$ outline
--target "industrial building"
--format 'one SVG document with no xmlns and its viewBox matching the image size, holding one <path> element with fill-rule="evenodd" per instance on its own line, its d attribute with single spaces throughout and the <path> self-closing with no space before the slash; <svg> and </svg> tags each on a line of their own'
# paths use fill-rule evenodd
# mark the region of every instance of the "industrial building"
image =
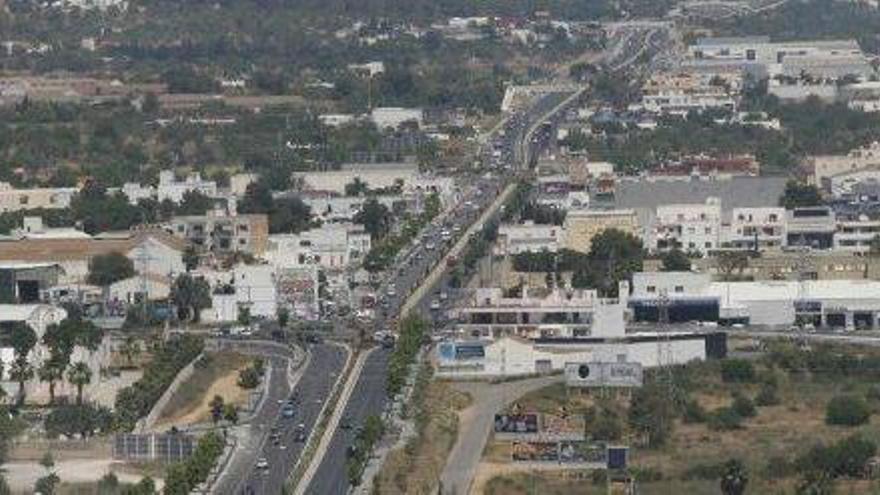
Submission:
<svg viewBox="0 0 880 495">
<path fill-rule="evenodd" d="M 633 280 L 633 291 L 628 303 L 636 321 L 657 321 L 660 307 L 667 307 L 669 322 L 702 321 L 717 321 L 723 324 L 741 324 L 785 328 L 795 325 L 807 324 L 819 327 L 847 329 L 862 328 L 877 328 L 880 315 L 880 282 L 871 280 L 788 280 L 770 281 L 714 282 L 709 274 L 688 272 L 634 273 Z"/>
</svg>

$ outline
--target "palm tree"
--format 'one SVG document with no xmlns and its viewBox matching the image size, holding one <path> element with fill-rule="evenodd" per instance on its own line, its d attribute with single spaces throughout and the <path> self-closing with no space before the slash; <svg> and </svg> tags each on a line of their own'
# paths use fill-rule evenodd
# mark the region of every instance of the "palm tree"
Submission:
<svg viewBox="0 0 880 495">
<path fill-rule="evenodd" d="M 27 362 L 26 358 L 22 359 L 16 359 L 13 363 L 12 367 L 10 370 L 10 376 L 12 380 L 18 382 L 19 386 L 18 397 L 18 404 L 20 405 L 24 403 L 26 397 L 25 390 L 25 382 L 31 379 L 34 374 L 32 366 Z"/>
<path fill-rule="evenodd" d="M 55 402 L 55 388 L 56 382 L 62 380 L 65 367 L 58 359 L 49 359 L 38 369 L 37 373 L 40 380 L 49 384 L 49 406 Z"/>
<path fill-rule="evenodd" d="M 70 369 L 67 376 L 69 382 L 77 387 L 77 405 L 82 405 L 82 395 L 84 386 L 89 384 L 91 382 L 92 372 L 86 363 L 82 362 L 77 362 Z"/>
<path fill-rule="evenodd" d="M 128 336 L 124 342 L 122 347 L 121 352 L 126 359 L 129 368 L 133 366 L 133 361 L 136 356 L 140 355 L 141 351 L 142 351 L 140 343 L 132 336 Z"/>
</svg>

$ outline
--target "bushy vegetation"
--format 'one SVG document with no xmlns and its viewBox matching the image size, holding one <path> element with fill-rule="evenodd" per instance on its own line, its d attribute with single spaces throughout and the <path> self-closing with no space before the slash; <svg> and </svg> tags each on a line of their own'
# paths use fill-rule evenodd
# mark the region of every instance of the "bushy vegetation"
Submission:
<svg viewBox="0 0 880 495">
<path fill-rule="evenodd" d="M 387 391 L 389 396 L 393 397 L 400 393 L 409 373 L 411 367 L 424 341 L 428 327 L 428 323 L 417 316 L 408 316 L 399 323 L 398 337 L 388 365 L 388 374 Z"/>
<path fill-rule="evenodd" d="M 51 438 L 62 436 L 73 438 L 77 436 L 84 438 L 89 437 L 96 433 L 105 433 L 110 431 L 113 425 L 113 414 L 109 409 L 85 404 L 87 405 L 65 405 L 54 408 L 45 418 L 44 427 L 47 435 Z"/>
<path fill-rule="evenodd" d="M 204 344 L 201 338 L 187 335 L 175 337 L 161 344 L 154 350 L 152 359 L 144 370 L 142 378 L 132 385 L 121 390 L 116 398 L 115 407 L 117 428 L 123 431 L 130 431 L 139 419 L 147 415 L 173 380 L 179 371 L 194 359 L 202 352 Z"/>
<path fill-rule="evenodd" d="M 356 486 L 360 485 L 364 469 L 372 451 L 376 444 L 381 438 L 385 430 L 385 426 L 380 417 L 375 415 L 371 415 L 366 418 L 362 427 L 358 432 L 353 445 L 348 453 L 348 458 L 346 467 L 349 482 L 352 486 Z"/>
<path fill-rule="evenodd" d="M 839 395 L 832 398 L 827 405 L 826 410 L 826 423 L 830 425 L 853 426 L 857 426 L 867 423 L 871 415 L 871 410 L 865 399 L 861 397 L 852 395 Z"/>
<path fill-rule="evenodd" d="M 187 495 L 197 486 L 205 481 L 224 449 L 225 441 L 219 433 L 209 432 L 200 438 L 192 455 L 184 461 L 170 466 L 166 473 L 164 495 Z"/>
<path fill-rule="evenodd" d="M 721 365 L 721 376 L 723 381 L 731 383 L 750 383 L 755 381 L 756 376 L 753 364 L 747 360 L 741 359 L 725 359 Z"/>
</svg>

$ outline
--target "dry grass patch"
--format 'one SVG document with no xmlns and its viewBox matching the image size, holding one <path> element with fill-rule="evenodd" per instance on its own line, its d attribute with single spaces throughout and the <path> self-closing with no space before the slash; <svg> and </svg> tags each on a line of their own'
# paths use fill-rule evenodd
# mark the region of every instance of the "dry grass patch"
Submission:
<svg viewBox="0 0 880 495">
<path fill-rule="evenodd" d="M 374 481 L 375 494 L 431 494 L 436 493 L 439 477 L 458 435 L 458 412 L 470 404 L 470 397 L 465 393 L 455 390 L 448 382 L 432 381 L 423 385 L 422 391 L 417 398 L 416 422 L 418 434 L 401 449 L 396 449 L 389 454 L 380 472 Z"/>
</svg>

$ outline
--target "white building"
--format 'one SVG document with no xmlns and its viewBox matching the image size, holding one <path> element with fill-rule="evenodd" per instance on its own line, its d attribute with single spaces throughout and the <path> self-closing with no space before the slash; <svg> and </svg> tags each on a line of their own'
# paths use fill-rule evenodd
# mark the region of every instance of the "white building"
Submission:
<svg viewBox="0 0 880 495">
<path fill-rule="evenodd" d="M 527 252 L 539 252 L 544 251 L 557 252 L 563 242 L 564 231 L 561 226 L 553 225 L 537 225 L 530 221 L 520 224 L 504 224 L 499 227 L 495 250 L 495 254 L 500 256 L 511 255 Z"/>
<path fill-rule="evenodd" d="M 320 192 L 308 192 L 299 196 L 303 203 L 309 206 L 313 217 L 328 223 L 339 222 L 351 222 L 362 209 L 365 202 L 372 199 L 383 205 L 390 210 L 397 204 L 407 202 L 403 196 L 395 195 L 383 195 L 367 197 L 357 196 L 341 196 L 334 193 Z"/>
<path fill-rule="evenodd" d="M 567 363 L 610 362 L 634 362 L 646 367 L 670 364 L 681 364 L 710 357 L 722 357 L 726 352 L 724 336 L 691 332 L 642 332 L 626 333 L 624 325 L 624 314 L 627 303 L 628 284 L 624 282 L 620 286 L 621 299 L 603 299 L 597 297 L 595 291 L 557 291 L 543 297 L 503 298 L 499 289 L 477 289 L 473 300 L 458 308 L 463 322 L 457 328 L 457 338 L 439 343 L 434 359 L 438 376 L 450 378 L 480 378 L 507 377 L 549 373 L 562 371 Z"/>
<path fill-rule="evenodd" d="M 860 148 L 854 149 L 845 155 L 826 155 L 810 157 L 807 161 L 806 166 L 811 175 L 812 183 L 821 188 L 827 179 L 843 173 L 852 172 L 868 168 L 880 167 L 880 141 L 875 141 Z"/>
<path fill-rule="evenodd" d="M 880 315 L 880 282 L 866 279 L 852 280 L 764 281 L 760 282 L 712 282 L 709 274 L 685 272 L 634 273 L 633 290 L 630 301 L 637 318 L 641 309 L 655 307 L 661 295 L 666 298 L 671 321 L 674 314 L 700 314 L 702 319 L 716 319 L 722 322 L 739 322 L 754 325 L 786 328 L 795 324 L 808 323 L 812 325 L 839 328 L 877 328 Z"/>
<path fill-rule="evenodd" d="M 645 111 L 656 114 L 686 115 L 691 111 L 703 111 L 709 109 L 721 109 L 734 110 L 737 105 L 742 83 L 742 75 L 736 72 L 721 72 L 712 74 L 690 73 L 666 73 L 654 75 L 646 81 L 642 89 L 643 93 L 641 106 Z"/>
<path fill-rule="evenodd" d="M 361 226 L 352 224 L 326 224 L 320 228 L 293 234 L 277 234 L 269 236 L 268 247 L 262 257 L 275 267 L 280 269 L 297 268 L 313 265 L 332 270 L 344 269 L 355 263 L 359 263 L 371 248 L 371 237 Z"/>
<path fill-rule="evenodd" d="M 661 205 L 657 207 L 656 214 L 650 234 L 650 245 L 653 250 L 660 251 L 672 249 L 677 247 L 685 251 L 691 251 L 704 252 L 718 247 L 721 239 L 721 208 L 720 201 L 716 198 L 709 198 L 705 204 L 681 204 Z"/>
<path fill-rule="evenodd" d="M 206 323 L 215 322 L 234 321 L 238 319 L 240 309 L 244 307 L 249 308 L 251 316 L 255 317 L 274 318 L 277 313 L 277 296 L 274 273 L 275 269 L 272 265 L 248 265 L 240 264 L 225 272 L 205 271 L 200 271 L 195 274 L 204 278 L 212 288 L 212 307 L 202 311 L 201 318 Z"/>
<path fill-rule="evenodd" d="M 177 181 L 172 170 L 160 171 L 159 180 L 159 184 L 156 190 L 157 194 L 157 200 L 161 202 L 168 199 L 176 203 L 180 203 L 187 192 L 197 192 L 209 197 L 217 197 L 217 186 L 215 181 L 207 181 L 202 179 L 199 173 L 193 173 L 188 176 L 182 181 Z"/>
<path fill-rule="evenodd" d="M 413 122 L 422 128 L 423 120 L 423 110 L 419 108 L 381 107 L 377 107 L 372 110 L 370 118 L 375 125 L 381 130 L 388 128 L 396 129 L 402 124 L 406 122 Z"/>
<path fill-rule="evenodd" d="M 732 208 L 730 224 L 724 232 L 723 245 L 736 248 L 754 249 L 756 240 L 759 248 L 779 248 L 787 244 L 786 213 L 785 208 L 777 207 L 757 207 L 753 208 Z"/>
<path fill-rule="evenodd" d="M 130 204 L 135 205 L 142 200 L 151 199 L 155 199 L 157 196 L 157 192 L 155 187 L 150 185 L 142 185 L 138 183 L 131 182 L 127 182 L 122 187 L 120 191 L 128 198 Z"/>
<path fill-rule="evenodd" d="M 0 182 L 0 213 L 11 212 L 36 208 L 59 209 L 68 208 L 74 195 L 78 192 L 78 188 L 38 188 L 18 189 L 6 182 Z"/>
<path fill-rule="evenodd" d="M 864 216 L 859 217 L 861 218 L 849 220 L 837 220 L 837 229 L 834 236 L 834 249 L 838 249 L 863 254 L 868 252 L 873 241 L 880 233 L 880 220 L 872 220 Z"/>
</svg>

